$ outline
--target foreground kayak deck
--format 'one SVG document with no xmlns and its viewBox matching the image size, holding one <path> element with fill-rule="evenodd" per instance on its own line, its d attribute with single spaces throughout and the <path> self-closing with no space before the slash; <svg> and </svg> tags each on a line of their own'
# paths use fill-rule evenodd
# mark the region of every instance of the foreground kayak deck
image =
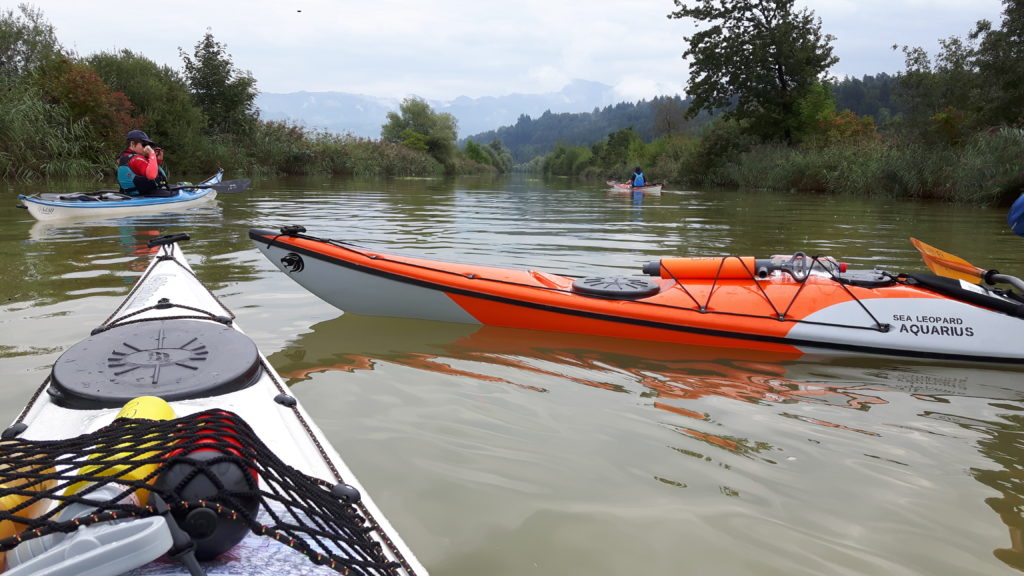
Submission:
<svg viewBox="0 0 1024 576">
<path fill-rule="evenodd" d="M 341 458 L 251 340 L 233 322 L 234 316 L 195 276 L 172 237 L 154 241 L 161 249 L 125 300 L 94 335 L 63 353 L 49 377 L 4 436 L 5 440 L 43 441 L 68 439 L 109 429 L 125 401 L 148 393 L 166 399 L 178 418 L 214 409 L 228 411 L 240 417 L 269 450 L 288 467 L 329 485 L 353 487 L 363 497 L 351 506 L 365 524 L 365 534 L 339 556 L 352 555 L 354 565 L 319 566 L 281 540 L 248 532 L 243 540 L 228 551 L 202 564 L 207 574 L 286 575 L 334 574 L 341 572 L 360 574 L 427 574 Z M 180 562 L 164 557 L 126 573 L 134 575 L 188 574 Z M 256 522 L 272 526 L 284 512 L 273 506 L 260 508 Z M 260 490 L 265 490 L 266 473 L 259 476 Z M 373 564 L 389 564 L 385 570 Z"/>
<path fill-rule="evenodd" d="M 738 347 L 788 354 L 820 353 L 869 354 L 1024 364 L 1024 348 L 1016 337 L 1024 330 L 1024 301 L 978 286 L 924 274 L 900 275 L 877 271 L 843 272 L 816 270 L 801 276 L 774 269 L 761 276 L 754 258 L 725 257 L 663 259 L 652 268 L 657 277 L 574 278 L 535 270 L 518 270 L 449 262 L 383 252 L 307 235 L 301 227 L 286 227 L 279 231 L 250 229 L 250 237 L 265 256 L 291 278 L 322 299 L 347 312 L 587 334 L 703 346 Z"/>
<path fill-rule="evenodd" d="M 44 193 L 25 195 L 19 195 L 20 202 L 35 219 L 42 221 L 89 217 L 103 217 L 160 212 L 166 210 L 177 210 L 212 202 L 217 196 L 216 190 L 209 188 L 182 188 L 175 196 L 165 197 L 130 196 L 114 191 L 103 191 L 95 193 L 62 194 Z M 223 171 L 219 172 L 199 183 L 198 186 L 216 184 L 222 181 Z"/>
</svg>

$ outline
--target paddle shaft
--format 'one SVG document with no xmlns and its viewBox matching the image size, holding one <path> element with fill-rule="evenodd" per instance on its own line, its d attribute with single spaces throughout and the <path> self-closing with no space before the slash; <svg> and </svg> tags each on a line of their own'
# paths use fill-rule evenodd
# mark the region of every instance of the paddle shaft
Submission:
<svg viewBox="0 0 1024 576">
<path fill-rule="evenodd" d="M 219 193 L 232 193 L 241 192 L 247 189 L 251 184 L 251 179 L 235 179 L 212 184 L 206 184 L 170 186 L 166 189 L 174 191 L 184 189 L 191 189 L 210 188 L 215 190 Z"/>
<path fill-rule="evenodd" d="M 251 179 L 237 179 L 224 181 L 212 184 L 190 184 L 184 185 L 168 186 L 164 189 L 172 191 L 176 191 L 184 189 L 202 189 L 211 188 L 215 190 L 219 193 L 235 193 L 245 191 L 251 184 Z M 80 193 L 92 196 L 96 196 L 109 193 L 120 193 L 120 190 L 98 190 Z"/>
</svg>

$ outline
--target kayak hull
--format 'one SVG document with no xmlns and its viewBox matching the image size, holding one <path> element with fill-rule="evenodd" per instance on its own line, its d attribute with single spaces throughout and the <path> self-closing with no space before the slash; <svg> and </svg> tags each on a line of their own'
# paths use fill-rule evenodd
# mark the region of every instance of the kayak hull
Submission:
<svg viewBox="0 0 1024 576">
<path fill-rule="evenodd" d="M 785 354 L 832 353 L 874 354 L 979 361 L 1024 363 L 1024 350 L 1013 337 L 1024 328 L 1024 320 L 911 284 L 895 283 L 878 288 L 841 283 L 827 274 L 814 274 L 801 283 L 786 274 L 763 278 L 703 278 L 680 282 L 671 277 L 648 280 L 657 292 L 648 296 L 628 298 L 601 297 L 579 291 L 574 284 L 580 279 L 532 270 L 520 270 L 447 262 L 381 252 L 298 234 L 284 235 L 274 231 L 250 230 L 250 237 L 260 251 L 279 269 L 315 295 L 345 312 L 585 334 L 701 346 L 738 347 Z"/>
<path fill-rule="evenodd" d="M 614 181 L 607 181 L 606 183 L 613 191 L 622 192 L 632 192 L 648 194 L 660 194 L 663 188 L 663 184 L 655 184 L 644 186 L 632 186 L 631 184 Z"/>
<path fill-rule="evenodd" d="M 233 412 L 246 421 L 265 444 L 286 464 L 306 474 L 332 483 L 343 482 L 358 489 L 362 496 L 360 511 L 375 528 L 371 537 L 378 541 L 387 558 L 402 565 L 401 574 L 427 574 L 425 570 L 405 544 L 335 449 L 261 353 L 252 346 L 260 371 L 240 389 L 224 392 L 211 389 L 190 394 L 169 395 L 169 403 L 178 418 L 214 408 Z M 181 316 L 196 316 L 185 321 L 227 329 L 238 338 L 249 340 L 233 321 L 234 315 L 195 276 L 177 245 L 171 244 L 162 247 L 143 276 L 105 325 L 139 325 L 138 320 L 156 320 L 162 342 L 169 332 L 162 326 L 184 321 Z M 56 440 L 76 437 L 109 425 L 117 415 L 119 407 L 71 407 L 58 385 L 61 376 L 59 359 L 53 372 L 10 429 L 22 428 L 17 437 L 27 440 Z M 205 566 L 209 575 L 228 574 L 274 575 L 287 574 L 311 575 L 337 573 L 314 564 L 307 558 L 288 547 L 269 538 L 250 533 L 230 552 Z M 139 341 L 122 345 L 137 355 L 147 355 L 137 365 L 144 371 L 154 362 L 153 374 L 161 371 L 160 382 L 179 383 L 174 364 L 183 365 L 186 373 L 195 368 L 173 358 L 161 359 L 175 351 L 171 344 L 152 352 L 141 350 Z M 131 575 L 182 574 L 188 573 L 180 563 L 160 561 L 134 571 Z M 221 378 L 224 362 L 230 364 L 233 358 L 222 358 L 217 367 L 199 371 L 196 381 Z M 91 389 L 101 388 L 104 378 L 92 372 Z M 162 396 L 160 385 L 155 385 L 150 395 Z M 163 298 L 174 306 L 156 306 Z M 104 357 L 97 365 L 106 365 L 111 362 Z M 210 350 L 210 360 L 217 350 Z"/>
<path fill-rule="evenodd" d="M 186 188 L 179 190 L 175 196 L 165 198 L 157 197 L 128 196 L 115 192 L 107 192 L 99 194 L 45 194 L 19 195 L 20 202 L 35 219 L 42 221 L 77 219 L 95 217 L 101 218 L 182 210 L 212 202 L 218 194 L 213 188 Z M 222 171 L 199 183 L 199 185 L 217 184 L 222 181 Z"/>
</svg>

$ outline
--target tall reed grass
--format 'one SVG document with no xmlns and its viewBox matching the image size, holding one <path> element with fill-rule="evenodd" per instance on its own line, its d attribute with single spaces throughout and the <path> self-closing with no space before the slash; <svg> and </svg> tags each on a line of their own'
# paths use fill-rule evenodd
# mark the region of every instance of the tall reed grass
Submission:
<svg viewBox="0 0 1024 576">
<path fill-rule="evenodd" d="M 89 144 L 87 120 L 73 122 L 64 108 L 48 104 L 35 90 L 15 87 L 7 90 L 0 90 L 0 178 L 28 180 L 44 177 L 71 177 L 98 176 L 102 168 L 103 160 L 102 153 L 95 144 Z"/>
<path fill-rule="evenodd" d="M 976 205 L 1006 205 L 1024 191 L 1024 129 L 1002 128 L 975 134 L 961 146 L 937 146 L 898 138 L 837 143 L 826 146 L 793 147 L 781 145 L 759 145 L 720 160 L 710 167 L 699 164 L 702 158 L 691 149 L 665 152 L 654 161 L 661 174 L 675 174 L 675 184 L 734 187 L 755 190 L 791 190 L 835 194 L 941 200 L 952 203 Z"/>
</svg>

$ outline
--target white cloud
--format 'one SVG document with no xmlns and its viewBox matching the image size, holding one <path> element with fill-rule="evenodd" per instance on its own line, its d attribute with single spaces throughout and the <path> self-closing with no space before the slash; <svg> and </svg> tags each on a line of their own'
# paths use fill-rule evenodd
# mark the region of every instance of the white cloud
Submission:
<svg viewBox="0 0 1024 576">
<path fill-rule="evenodd" d="M 386 0 L 341 3 L 336 0 L 250 0 L 245 3 L 186 0 L 146 4 L 131 16 L 132 23 L 80 0 L 40 0 L 34 3 L 56 27 L 60 42 L 84 55 L 123 48 L 143 53 L 158 63 L 180 68 L 179 46 L 190 53 L 208 28 L 226 48 L 237 68 L 252 71 L 259 89 L 267 92 L 340 91 L 392 97 L 417 94 L 434 100 L 557 90 L 575 78 L 611 84 L 625 97 L 636 99 L 680 92 L 687 79 L 684 37 L 694 30 L 687 22 L 666 18 L 675 7 L 671 0 L 592 0 L 584 4 L 548 1 L 436 0 L 430 3 Z M 966 34 L 981 17 L 999 21 L 1001 0 L 803 0 L 822 20 L 824 30 L 836 36 L 835 49 L 841 63 L 832 71 L 839 76 L 901 71 L 903 55 L 890 49 L 892 44 L 919 45 L 934 52 L 939 38 Z"/>
</svg>

